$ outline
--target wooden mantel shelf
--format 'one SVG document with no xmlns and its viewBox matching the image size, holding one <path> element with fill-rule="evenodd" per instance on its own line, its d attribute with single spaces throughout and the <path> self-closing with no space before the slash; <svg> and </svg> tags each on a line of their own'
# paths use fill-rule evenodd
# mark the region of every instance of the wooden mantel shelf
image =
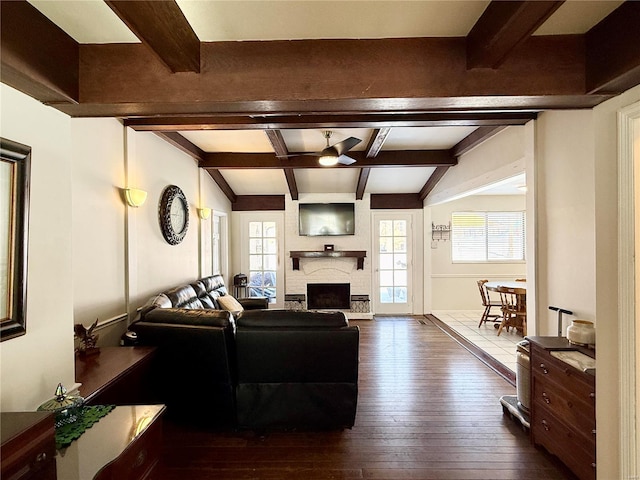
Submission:
<svg viewBox="0 0 640 480">
<path fill-rule="evenodd" d="M 292 258 L 293 266 L 293 270 L 299 270 L 299 264 L 300 258 L 325 258 L 329 257 L 331 258 L 352 257 L 357 259 L 357 269 L 362 270 L 364 269 L 364 260 L 366 256 L 366 251 L 290 251 L 290 257 Z"/>
</svg>

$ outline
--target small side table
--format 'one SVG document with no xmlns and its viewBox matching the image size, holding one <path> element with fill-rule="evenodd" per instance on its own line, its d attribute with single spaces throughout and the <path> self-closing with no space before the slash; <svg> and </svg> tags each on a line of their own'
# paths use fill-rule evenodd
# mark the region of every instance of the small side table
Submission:
<svg viewBox="0 0 640 480">
<path fill-rule="evenodd" d="M 246 298 L 247 296 L 247 286 L 246 284 L 244 285 L 235 285 L 233 286 L 234 290 L 234 296 L 236 299 L 241 298 Z"/>
<path fill-rule="evenodd" d="M 136 405 L 134 406 L 118 406 L 83 433 L 81 437 L 73 442 L 62 452 L 56 456 L 57 478 L 67 480 L 104 480 L 108 479 L 129 480 L 139 480 L 151 478 L 158 463 L 162 446 L 162 415 L 165 409 L 165 405 Z"/>
</svg>

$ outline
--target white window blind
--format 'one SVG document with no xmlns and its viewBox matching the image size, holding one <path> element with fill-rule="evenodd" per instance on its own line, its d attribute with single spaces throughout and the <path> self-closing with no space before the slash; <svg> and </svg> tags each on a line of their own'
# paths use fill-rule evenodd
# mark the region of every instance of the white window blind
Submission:
<svg viewBox="0 0 640 480">
<path fill-rule="evenodd" d="M 451 230 L 452 262 L 489 262 L 512 261 L 525 261 L 525 214 L 521 211 L 499 212 L 492 211 L 490 212 L 453 212 L 452 217 Z"/>
</svg>

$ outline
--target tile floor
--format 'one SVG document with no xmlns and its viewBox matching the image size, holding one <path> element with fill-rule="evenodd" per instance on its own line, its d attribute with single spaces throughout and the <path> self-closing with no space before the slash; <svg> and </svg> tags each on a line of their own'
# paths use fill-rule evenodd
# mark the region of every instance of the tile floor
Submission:
<svg viewBox="0 0 640 480">
<path fill-rule="evenodd" d="M 431 313 L 468 340 L 489 354 L 501 363 L 514 372 L 516 371 L 516 344 L 524 338 L 512 328 L 508 333 L 505 329 L 498 337 L 492 322 L 484 323 L 479 329 L 478 324 L 482 314 L 482 310 L 462 310 L 458 311 L 446 310 L 438 310 Z"/>
</svg>

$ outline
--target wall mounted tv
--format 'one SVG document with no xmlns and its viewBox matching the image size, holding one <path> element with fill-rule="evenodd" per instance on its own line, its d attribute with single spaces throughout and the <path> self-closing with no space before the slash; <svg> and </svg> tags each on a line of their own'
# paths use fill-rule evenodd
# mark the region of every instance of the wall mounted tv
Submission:
<svg viewBox="0 0 640 480">
<path fill-rule="evenodd" d="M 355 216 L 353 203 L 309 203 L 305 204 L 301 203 L 299 206 L 299 234 L 302 236 L 329 236 L 354 235 Z"/>
</svg>

